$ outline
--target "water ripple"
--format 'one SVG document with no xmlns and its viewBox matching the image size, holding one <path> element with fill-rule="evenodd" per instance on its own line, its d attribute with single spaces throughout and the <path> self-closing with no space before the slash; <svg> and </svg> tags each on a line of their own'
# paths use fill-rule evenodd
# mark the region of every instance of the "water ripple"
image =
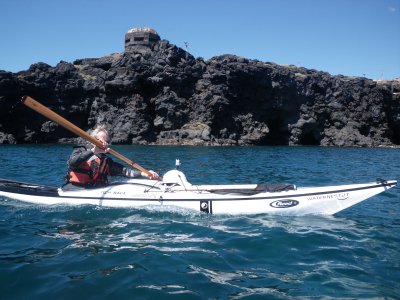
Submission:
<svg viewBox="0 0 400 300">
<path fill-rule="evenodd" d="M 5 299 L 25 299 L 29 298 L 52 299 L 74 298 L 91 299 L 105 298 L 110 299 L 299 299 L 400 299 L 400 255 L 400 189 L 396 188 L 334 216 L 281 217 L 264 215 L 244 216 L 215 216 L 179 209 L 171 211 L 167 208 L 121 209 L 86 206 L 37 206 L 0 198 L 0 289 Z M 146 157 L 150 151 L 156 164 L 165 165 L 172 153 L 190 164 L 183 164 L 188 178 L 196 183 L 247 183 L 256 181 L 278 183 L 285 182 L 305 185 L 372 180 L 376 177 L 397 178 L 400 167 L 397 149 L 343 149 L 309 147 L 289 148 L 284 147 L 225 149 L 221 147 L 199 148 L 122 147 L 118 149 L 128 156 L 136 154 Z M 29 174 L 2 159 L 1 175 L 18 180 L 54 184 L 64 175 L 65 162 L 59 159 L 60 155 L 69 155 L 69 147 L 15 147 L 0 148 L 0 157 L 25 157 L 24 164 L 41 159 L 44 153 L 55 170 L 41 169 Z M 220 172 L 213 167 L 214 163 L 224 170 Z"/>
</svg>

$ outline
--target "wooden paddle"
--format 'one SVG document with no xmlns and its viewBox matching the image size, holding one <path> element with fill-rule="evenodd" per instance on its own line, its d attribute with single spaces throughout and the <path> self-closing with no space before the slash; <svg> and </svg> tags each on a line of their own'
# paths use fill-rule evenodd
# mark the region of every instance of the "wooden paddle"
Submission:
<svg viewBox="0 0 400 300">
<path fill-rule="evenodd" d="M 93 144 L 102 149 L 104 149 L 103 144 L 97 139 L 62 117 L 48 108 L 44 106 L 32 98 L 28 96 L 22 96 L 21 102 L 27 106 L 32 109 L 56 123 L 62 126 L 68 130 L 83 138 Z M 109 149 L 108 153 L 113 155 L 126 163 L 131 166 L 137 169 L 151 177 L 154 175 L 151 172 L 147 170 L 135 163 L 113 149 Z"/>
</svg>

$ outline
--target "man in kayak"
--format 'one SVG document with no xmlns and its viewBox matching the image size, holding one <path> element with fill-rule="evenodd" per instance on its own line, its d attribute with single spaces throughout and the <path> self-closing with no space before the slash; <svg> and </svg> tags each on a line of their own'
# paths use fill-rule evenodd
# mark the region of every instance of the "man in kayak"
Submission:
<svg viewBox="0 0 400 300">
<path fill-rule="evenodd" d="M 131 178 L 142 177 L 153 179 L 159 179 L 159 175 L 155 171 L 150 171 L 151 176 L 147 175 L 146 173 L 128 168 L 114 161 L 105 154 L 109 151 L 108 145 L 110 140 L 108 131 L 103 126 L 99 126 L 90 134 L 99 140 L 103 145 L 104 149 L 100 148 L 90 143 L 89 146 L 81 145 L 75 146 L 73 151 L 67 163 L 68 165 L 67 183 L 62 189 L 73 189 L 77 187 L 100 187 L 108 184 L 108 176 L 123 176 Z"/>
</svg>

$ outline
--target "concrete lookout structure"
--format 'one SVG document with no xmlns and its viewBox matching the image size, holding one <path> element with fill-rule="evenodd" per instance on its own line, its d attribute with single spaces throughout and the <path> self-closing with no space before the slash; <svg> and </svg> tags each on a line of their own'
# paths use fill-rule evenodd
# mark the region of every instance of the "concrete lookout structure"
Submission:
<svg viewBox="0 0 400 300">
<path fill-rule="evenodd" d="M 160 37 L 157 32 L 153 29 L 145 27 L 146 28 L 133 28 L 128 31 L 125 35 L 125 51 L 129 51 L 132 47 L 137 46 L 142 46 L 151 47 L 160 40 Z"/>
</svg>

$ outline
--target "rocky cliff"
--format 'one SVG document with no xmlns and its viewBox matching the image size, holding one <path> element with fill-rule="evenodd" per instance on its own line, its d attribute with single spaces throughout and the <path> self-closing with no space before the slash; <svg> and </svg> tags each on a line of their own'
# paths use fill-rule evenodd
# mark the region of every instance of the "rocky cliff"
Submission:
<svg viewBox="0 0 400 300">
<path fill-rule="evenodd" d="M 400 81 L 377 82 L 364 78 L 351 78 L 308 69 L 252 60 L 232 55 L 217 56 L 205 61 L 200 58 L 195 59 L 191 54 L 165 40 L 161 40 L 151 47 L 135 46 L 128 52 L 113 54 L 102 58 L 80 59 L 72 63 L 62 62 L 53 67 L 43 63 L 34 64 L 28 70 L 16 73 L 0 71 L 0 143 L 39 143 L 72 142 L 74 136 L 59 126 L 19 103 L 20 98 L 25 94 L 31 96 L 85 130 L 93 128 L 98 124 L 106 124 L 112 133 L 114 144 L 203 145 L 311 145 L 334 146 L 391 146 L 400 144 Z"/>
</svg>

